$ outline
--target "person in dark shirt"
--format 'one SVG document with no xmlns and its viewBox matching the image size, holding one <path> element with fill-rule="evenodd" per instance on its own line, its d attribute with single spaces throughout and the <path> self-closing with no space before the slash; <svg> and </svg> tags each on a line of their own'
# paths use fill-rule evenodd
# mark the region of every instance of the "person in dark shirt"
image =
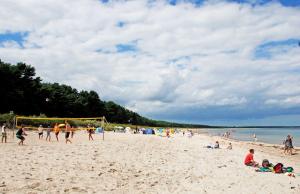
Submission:
<svg viewBox="0 0 300 194">
<path fill-rule="evenodd" d="M 20 141 L 18 144 L 19 145 L 24 145 L 25 137 L 24 136 L 28 135 L 25 133 L 25 129 L 22 125 L 20 129 L 19 128 L 16 134 L 16 137 L 21 140 Z"/>
</svg>

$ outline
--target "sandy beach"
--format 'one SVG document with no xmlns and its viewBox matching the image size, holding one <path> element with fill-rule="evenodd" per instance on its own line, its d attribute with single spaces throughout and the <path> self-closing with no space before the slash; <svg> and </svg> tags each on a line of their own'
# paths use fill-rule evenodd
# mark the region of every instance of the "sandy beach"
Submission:
<svg viewBox="0 0 300 194">
<path fill-rule="evenodd" d="M 28 132 L 24 146 L 18 146 L 16 138 L 12 139 L 10 134 L 7 144 L 0 144 L 0 193 L 133 193 L 196 193 L 247 193 L 251 194 L 258 193 L 300 193 L 300 155 L 284 156 L 279 149 L 271 145 L 264 145 L 233 141 L 233 150 L 227 150 L 228 141 L 217 137 L 212 137 L 202 134 L 189 138 L 179 135 L 169 138 L 147 135 L 139 135 L 115 133 L 106 133 L 104 142 L 101 135 L 94 135 L 94 141 L 88 141 L 88 135 L 83 132 L 77 132 L 72 140 L 72 144 L 64 144 L 64 134 L 60 134 L 60 142 L 55 142 L 53 133 L 51 143 L 38 139 L 37 132 Z M 281 162 L 286 166 L 291 166 L 295 169 L 296 177 L 289 177 L 283 174 L 265 173 L 255 172 L 254 168 L 247 167 L 242 163 L 250 147 L 255 149 L 255 160 L 261 163 L 262 159 L 267 159 L 274 164 Z M 202 147 L 215 141 L 219 139 L 221 149 L 209 149 Z"/>
</svg>

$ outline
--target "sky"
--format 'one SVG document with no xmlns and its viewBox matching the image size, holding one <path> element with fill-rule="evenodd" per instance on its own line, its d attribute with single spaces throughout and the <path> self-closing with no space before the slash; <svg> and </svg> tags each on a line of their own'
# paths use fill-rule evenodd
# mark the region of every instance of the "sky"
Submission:
<svg viewBox="0 0 300 194">
<path fill-rule="evenodd" d="M 22 62 L 33 65 L 44 82 L 56 82 L 69 85 L 80 90 L 96 90 L 102 100 L 112 100 L 146 117 L 174 122 L 197 123 L 215 125 L 300 125 L 300 0 L 139 0 L 74 0 L 70 1 L 52 0 L 0 0 L 0 59 L 5 62 L 15 63 Z"/>
</svg>

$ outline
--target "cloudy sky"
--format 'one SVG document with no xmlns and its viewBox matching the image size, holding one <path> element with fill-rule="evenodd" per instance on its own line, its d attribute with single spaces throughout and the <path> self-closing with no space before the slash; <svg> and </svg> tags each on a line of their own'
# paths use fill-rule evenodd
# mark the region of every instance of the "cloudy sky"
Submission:
<svg viewBox="0 0 300 194">
<path fill-rule="evenodd" d="M 300 125 L 300 0 L 294 0 L 213 0 L 209 1 L 195 0 L 118 0 L 0 0 L 0 59 L 6 62 L 15 63 L 21 61 L 35 66 L 38 75 L 46 82 L 57 82 L 67 84 L 78 89 L 93 90 L 97 91 L 103 100 L 112 100 L 147 117 L 164 120 L 193 123 L 237 125 L 253 124 L 260 125 Z"/>
</svg>

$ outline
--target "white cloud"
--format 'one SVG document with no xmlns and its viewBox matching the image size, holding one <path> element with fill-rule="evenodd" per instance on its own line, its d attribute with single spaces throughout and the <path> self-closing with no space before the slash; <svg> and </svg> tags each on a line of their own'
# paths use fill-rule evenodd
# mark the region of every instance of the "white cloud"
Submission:
<svg viewBox="0 0 300 194">
<path fill-rule="evenodd" d="M 253 6 L 246 4 L 227 3 L 220 1 L 212 3 L 206 3 L 198 8 L 189 3 L 181 3 L 176 6 L 171 6 L 161 1 L 148 5 L 146 1 L 139 0 L 133 1 L 119 1 L 103 4 L 96 0 L 74 0 L 70 1 L 50 0 L 39 1 L 31 0 L 1 0 L 0 5 L 0 33 L 11 32 L 30 32 L 24 43 L 24 48 L 18 47 L 16 43 L 3 44 L 0 50 L 0 58 L 5 61 L 12 62 L 23 61 L 35 66 L 38 74 L 47 81 L 64 83 L 80 89 L 93 89 L 99 92 L 101 97 L 108 100 L 115 100 L 132 109 L 148 116 L 160 113 L 164 114 L 176 107 L 177 109 L 226 106 L 250 106 L 258 102 L 267 106 L 283 106 L 282 101 L 298 107 L 300 90 L 299 86 L 300 76 L 295 71 L 300 72 L 300 48 L 295 47 L 291 48 L 284 47 L 284 52 L 280 52 L 280 47 L 273 51 L 273 57 L 259 59 L 255 58 L 255 48 L 261 44 L 271 41 L 276 41 L 294 38 L 300 38 L 300 8 L 285 7 L 275 3 L 259 6 Z M 130 52 L 117 53 L 116 44 L 135 43 L 139 52 Z M 117 25 L 120 21 L 124 23 L 123 28 Z"/>
</svg>

